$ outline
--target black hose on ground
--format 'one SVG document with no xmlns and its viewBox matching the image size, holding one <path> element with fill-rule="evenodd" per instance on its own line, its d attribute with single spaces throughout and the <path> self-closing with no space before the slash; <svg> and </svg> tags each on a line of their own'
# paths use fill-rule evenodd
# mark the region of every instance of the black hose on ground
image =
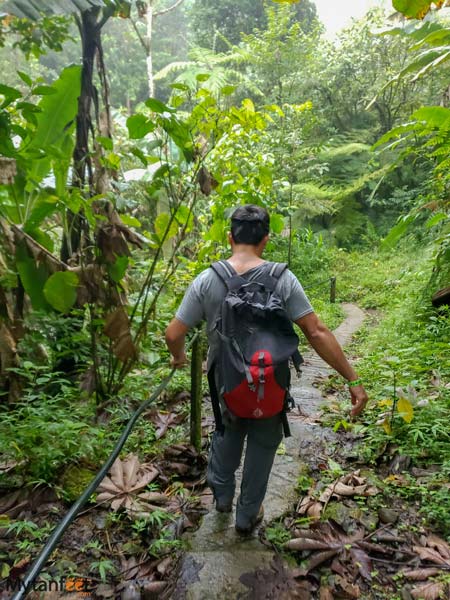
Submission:
<svg viewBox="0 0 450 600">
<path fill-rule="evenodd" d="M 175 373 L 176 369 L 172 368 L 170 374 L 164 379 L 151 396 L 140 405 L 138 409 L 134 412 L 116 445 L 108 458 L 98 473 L 81 495 L 74 503 L 54 530 L 41 551 L 37 558 L 21 581 L 19 591 L 13 596 L 11 600 L 22 600 L 28 592 L 32 591 L 33 584 L 66 530 L 75 519 L 78 513 L 83 507 L 106 475 L 122 449 L 136 422 L 142 413 L 161 393 L 167 386 Z M 199 334 L 197 332 L 191 339 L 188 345 L 189 347 Z"/>
</svg>

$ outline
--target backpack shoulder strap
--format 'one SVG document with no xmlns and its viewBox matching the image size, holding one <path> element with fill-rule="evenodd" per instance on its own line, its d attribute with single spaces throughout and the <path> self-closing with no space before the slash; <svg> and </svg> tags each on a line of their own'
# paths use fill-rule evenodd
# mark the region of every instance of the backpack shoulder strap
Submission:
<svg viewBox="0 0 450 600">
<path fill-rule="evenodd" d="M 261 277 L 257 279 L 266 286 L 265 287 L 272 291 L 274 291 L 279 280 L 281 276 L 288 267 L 286 263 L 274 263 L 268 262 L 265 270 Z"/>
<path fill-rule="evenodd" d="M 245 281 L 235 270 L 229 263 L 223 260 L 221 260 L 210 265 L 213 270 L 227 287 L 228 291 L 231 291 L 239 288 Z"/>
</svg>

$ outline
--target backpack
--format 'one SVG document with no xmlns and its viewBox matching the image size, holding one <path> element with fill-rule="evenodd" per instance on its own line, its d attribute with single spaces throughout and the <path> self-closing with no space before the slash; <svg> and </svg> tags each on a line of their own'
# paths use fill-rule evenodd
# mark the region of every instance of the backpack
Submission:
<svg viewBox="0 0 450 600">
<path fill-rule="evenodd" d="M 210 266 L 226 286 L 227 291 L 222 303 L 219 316 L 215 326 L 219 339 L 219 350 L 215 365 L 218 380 L 225 404 L 231 413 L 241 418 L 256 419 L 267 418 L 289 410 L 288 402 L 293 400 L 289 396 L 290 378 L 289 362 L 291 358 L 298 372 L 303 360 L 298 350 L 299 339 L 286 312 L 281 298 L 275 290 L 279 279 L 288 266 L 284 263 L 265 263 L 262 273 L 256 278 L 248 280 L 245 275 L 239 275 L 230 264 L 224 261 L 220 261 Z M 213 404 L 217 391 L 211 390 Z M 217 423 L 217 405 L 214 411 Z M 285 418 L 285 434 L 287 422 Z"/>
</svg>

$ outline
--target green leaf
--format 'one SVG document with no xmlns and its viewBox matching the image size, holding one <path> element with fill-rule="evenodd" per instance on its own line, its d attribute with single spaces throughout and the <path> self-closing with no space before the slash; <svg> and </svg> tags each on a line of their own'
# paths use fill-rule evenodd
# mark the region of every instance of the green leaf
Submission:
<svg viewBox="0 0 450 600">
<path fill-rule="evenodd" d="M 384 430 L 387 435 L 391 435 L 392 434 L 392 430 L 390 422 L 387 418 L 383 420 L 382 426 Z"/>
<path fill-rule="evenodd" d="M 31 230 L 27 230 L 27 233 L 42 246 L 51 252 L 53 252 L 54 248 L 54 243 L 52 239 L 48 233 L 43 231 L 40 229 L 35 229 Z"/>
<path fill-rule="evenodd" d="M 20 91 L 4 84 L 0 84 L 0 96 L 4 96 L 4 99 L 0 106 L 0 108 L 5 108 L 15 100 L 23 96 Z"/>
<path fill-rule="evenodd" d="M 54 87 L 50 86 L 42 85 L 40 85 L 33 88 L 32 93 L 35 95 L 43 95 L 41 96 L 47 95 L 51 95 L 57 93 L 57 91 Z"/>
<path fill-rule="evenodd" d="M 433 3 L 428 0 L 393 0 L 392 4 L 395 9 L 400 12 L 404 15 L 409 18 L 422 19 L 429 11 Z"/>
<path fill-rule="evenodd" d="M 427 106 L 419 109 L 413 113 L 412 118 L 422 122 L 430 129 L 439 129 L 450 130 L 450 109 L 439 106 Z"/>
<path fill-rule="evenodd" d="M 60 76 L 53 84 L 54 93 L 43 97 L 39 104 L 41 112 L 36 115 L 37 126 L 32 138 L 26 149 L 31 155 L 37 150 L 43 150 L 47 153 L 51 152 L 53 157 L 59 152 L 58 160 L 70 160 L 72 145 L 67 143 L 67 136 L 71 138 L 75 123 L 75 118 L 78 108 L 78 97 L 80 92 L 81 78 L 81 66 L 75 65 L 66 68 L 61 72 Z M 46 175 L 50 167 L 49 162 L 38 162 L 33 169 L 33 175 L 39 181 Z"/>
<path fill-rule="evenodd" d="M 165 237 L 166 241 L 178 233 L 178 224 L 175 218 L 172 222 L 169 228 L 170 216 L 168 213 L 160 213 L 157 217 L 154 224 L 155 232 L 157 236 L 160 241 Z"/>
<path fill-rule="evenodd" d="M 445 213 L 437 213 L 429 218 L 426 223 L 426 227 L 428 228 L 432 228 L 433 227 L 444 220 L 448 219 L 449 215 Z"/>
<path fill-rule="evenodd" d="M 398 223 L 389 231 L 388 235 L 384 239 L 381 244 L 382 248 L 389 249 L 396 245 L 399 240 L 407 231 L 409 227 L 414 221 L 416 217 L 415 215 L 408 215 L 404 217 L 401 217 Z"/>
<path fill-rule="evenodd" d="M 189 91 L 189 86 L 185 85 L 187 84 L 179 83 L 173 83 L 168 87 L 172 87 L 170 88 L 175 89 L 187 92 Z"/>
<path fill-rule="evenodd" d="M 254 104 L 252 100 L 248 98 L 247 98 L 242 101 L 242 107 L 248 112 L 253 113 L 255 112 L 255 108 Z"/>
<path fill-rule="evenodd" d="M 140 228 L 141 226 L 141 222 L 136 218 L 130 215 L 126 214 L 120 214 L 120 218 L 125 225 L 133 227 Z"/>
<path fill-rule="evenodd" d="M 211 75 L 212 74 L 206 73 L 200 73 L 195 76 L 195 77 L 198 82 L 205 82 L 210 79 Z"/>
<path fill-rule="evenodd" d="M 0 576 L 2 579 L 6 579 L 9 577 L 10 571 L 10 566 L 6 563 L 2 563 L 0 571 Z"/>
<path fill-rule="evenodd" d="M 43 222 L 45 218 L 53 213 L 57 211 L 57 204 L 59 200 L 58 196 L 54 196 L 43 193 L 39 197 L 35 203 L 31 212 L 24 224 L 24 230 L 28 233 L 38 227 Z"/>
<path fill-rule="evenodd" d="M 397 409 L 399 414 L 403 419 L 406 423 L 410 423 L 413 419 L 414 415 L 414 411 L 413 407 L 411 403 L 408 399 L 404 397 L 399 397 L 397 404 Z"/>
<path fill-rule="evenodd" d="M 162 114 L 165 112 L 173 113 L 177 111 L 174 109 L 168 106 L 162 102 L 154 98 L 149 98 L 145 103 L 146 106 L 155 113 Z"/>
<path fill-rule="evenodd" d="M 162 179 L 170 170 L 169 165 L 165 162 L 162 166 L 157 169 L 153 175 L 153 180 Z"/>
<path fill-rule="evenodd" d="M 63 313 L 67 313 L 72 307 L 75 304 L 77 295 L 77 288 L 79 281 L 78 276 L 74 273 L 70 271 L 59 271 L 50 276 L 46 282 L 43 290 L 46 299 L 53 308 Z"/>
<path fill-rule="evenodd" d="M 209 230 L 208 234 L 207 234 L 205 239 L 220 243 L 224 241 L 225 233 L 225 228 L 227 227 L 227 223 L 222 220 L 216 220 L 213 224 Z"/>
<path fill-rule="evenodd" d="M 284 218 L 282 215 L 278 214 L 272 214 L 270 218 L 270 227 L 273 232 L 279 234 L 283 231 L 284 227 Z"/>
<path fill-rule="evenodd" d="M 126 272 L 129 263 L 128 256 L 119 256 L 113 264 L 108 264 L 108 271 L 110 278 L 117 283 L 122 279 Z"/>
<path fill-rule="evenodd" d="M 105 149 L 109 151 L 113 151 L 113 142 L 111 138 L 103 136 L 97 136 L 96 141 Z"/>
<path fill-rule="evenodd" d="M 126 123 L 129 133 L 130 139 L 140 139 L 144 138 L 147 134 L 155 130 L 156 126 L 154 123 L 142 114 L 137 114 L 129 117 Z"/>
<path fill-rule="evenodd" d="M 17 71 L 17 73 L 18 75 L 27 86 L 31 87 L 33 83 L 32 79 L 25 73 L 21 71 Z"/>
<path fill-rule="evenodd" d="M 187 162 L 193 160 L 193 143 L 191 138 L 190 131 L 186 125 L 173 116 L 169 119 L 164 119 L 162 122 L 162 127 L 182 152 Z"/>
<path fill-rule="evenodd" d="M 226 85 L 220 89 L 220 93 L 223 95 L 227 96 L 233 94 L 236 90 L 237 89 L 236 86 L 230 85 Z"/>
<path fill-rule="evenodd" d="M 48 274 L 47 270 L 43 264 L 36 265 L 35 261 L 29 254 L 26 243 L 22 240 L 16 246 L 16 264 L 18 273 L 22 284 L 29 298 L 34 309 L 49 311 L 50 307 L 43 293 L 43 288 L 47 280 Z"/>
<path fill-rule="evenodd" d="M 177 221 L 182 227 L 186 227 L 186 232 L 192 231 L 193 223 L 193 215 L 187 206 L 181 205 L 177 210 L 175 217 Z"/>
<path fill-rule="evenodd" d="M 138 158 L 145 168 L 148 166 L 147 159 L 143 151 L 140 149 L 136 147 L 132 147 L 131 149 L 130 147 L 130 152 L 137 158 Z"/>
</svg>

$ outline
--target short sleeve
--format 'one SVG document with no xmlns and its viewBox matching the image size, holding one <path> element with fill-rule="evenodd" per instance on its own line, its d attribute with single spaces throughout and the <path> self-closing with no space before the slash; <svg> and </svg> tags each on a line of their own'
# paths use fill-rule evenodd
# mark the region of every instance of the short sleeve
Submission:
<svg viewBox="0 0 450 600">
<path fill-rule="evenodd" d="M 197 326 L 205 317 L 204 306 L 201 293 L 202 275 L 199 275 L 190 285 L 186 292 L 182 301 L 175 315 L 177 319 L 181 321 L 190 328 Z"/>
<path fill-rule="evenodd" d="M 285 303 L 286 312 L 291 320 L 295 321 L 308 314 L 314 312 L 314 310 L 300 283 L 295 275 L 287 269 L 280 279 L 279 286 L 280 286 L 279 291 Z"/>
</svg>

